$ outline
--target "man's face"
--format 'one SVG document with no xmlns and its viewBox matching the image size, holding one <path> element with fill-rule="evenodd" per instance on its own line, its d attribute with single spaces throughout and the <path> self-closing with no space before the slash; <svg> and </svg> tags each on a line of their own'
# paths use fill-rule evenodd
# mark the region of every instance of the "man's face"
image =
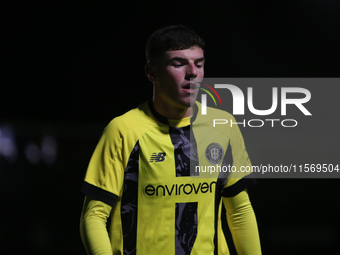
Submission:
<svg viewBox="0 0 340 255">
<path fill-rule="evenodd" d="M 195 103 L 198 91 L 198 84 L 191 81 L 201 81 L 204 76 L 204 54 L 202 49 L 198 47 L 193 47 L 188 49 L 182 50 L 167 51 L 162 59 L 157 66 L 156 69 L 155 98 L 157 100 L 167 107 L 174 107 L 180 109 L 187 109 Z"/>
</svg>

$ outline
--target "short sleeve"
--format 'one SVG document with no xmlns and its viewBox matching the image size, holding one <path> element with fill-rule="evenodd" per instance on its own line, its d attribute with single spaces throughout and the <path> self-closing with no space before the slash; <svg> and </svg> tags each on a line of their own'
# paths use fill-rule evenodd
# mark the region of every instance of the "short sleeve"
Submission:
<svg viewBox="0 0 340 255">
<path fill-rule="evenodd" d="M 229 175 L 223 190 L 223 197 L 231 197 L 236 195 L 248 187 L 256 183 L 256 181 L 252 172 L 252 165 L 247 152 L 242 134 L 238 126 L 236 124 L 232 126 L 230 134 L 230 140 L 229 149 L 231 152 L 233 171 L 231 171 Z M 233 117 L 233 123 L 236 123 L 236 121 Z"/>
<path fill-rule="evenodd" d="M 90 160 L 81 190 L 84 194 L 112 206 L 115 202 L 122 190 L 124 178 L 124 170 L 122 152 L 122 136 L 117 126 L 117 122 L 114 118 L 105 129 L 100 139 Z"/>
</svg>

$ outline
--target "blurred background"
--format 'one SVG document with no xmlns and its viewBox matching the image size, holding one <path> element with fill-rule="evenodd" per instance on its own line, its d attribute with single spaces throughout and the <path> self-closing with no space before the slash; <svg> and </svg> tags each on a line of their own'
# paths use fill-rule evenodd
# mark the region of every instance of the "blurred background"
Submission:
<svg viewBox="0 0 340 255">
<path fill-rule="evenodd" d="M 0 217 L 0 254 L 85 254 L 79 235 L 79 218 L 84 196 L 79 192 L 89 159 L 104 128 L 111 119 L 142 103 L 151 96 L 152 87 L 145 77 L 144 72 L 146 40 L 155 29 L 172 24 L 182 24 L 191 28 L 206 40 L 206 65 L 205 72 L 207 77 L 339 77 L 339 59 L 340 3 L 335 0 L 283 1 L 233 1 L 128 1 L 122 2 L 39 1 L 5 1 L 1 2 L 2 44 L 1 59 L 3 63 L 0 96 L 0 188 L 1 194 Z M 339 179 L 259 179 L 257 185 L 248 189 L 257 218 L 262 244 L 263 254 L 338 254 L 339 247 L 338 192 Z M 332 122 L 339 117 L 337 99 L 340 88 L 335 87 L 319 100 L 312 97 L 312 112 L 323 116 L 323 106 L 332 111 L 320 122 L 316 116 L 308 123 L 319 123 L 309 132 L 310 125 L 303 125 L 295 135 L 293 130 L 275 129 L 271 134 L 284 138 L 291 137 L 303 147 L 305 141 L 297 135 L 306 131 L 312 137 L 322 135 L 329 138 L 319 150 L 321 163 L 338 163 L 339 145 L 338 122 Z M 260 144 L 268 140 L 263 133 L 255 133 L 244 127 L 243 132 L 252 163 L 259 164 L 265 159 L 276 159 L 275 163 L 290 162 L 290 158 L 283 159 L 286 152 L 295 148 L 286 143 L 284 147 L 267 147 Z M 306 153 L 301 163 L 311 163 Z M 319 145 L 308 142 L 305 149 Z"/>
</svg>

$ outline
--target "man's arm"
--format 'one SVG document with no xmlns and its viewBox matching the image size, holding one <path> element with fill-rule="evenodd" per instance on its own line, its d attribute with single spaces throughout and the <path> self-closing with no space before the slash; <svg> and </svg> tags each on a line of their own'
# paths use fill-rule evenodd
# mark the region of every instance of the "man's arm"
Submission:
<svg viewBox="0 0 340 255">
<path fill-rule="evenodd" d="M 261 254 L 261 249 L 257 224 L 254 212 L 252 207 L 246 189 L 235 196 L 231 197 L 222 197 L 227 213 L 227 219 L 230 230 L 233 238 L 234 244 L 238 254 L 241 255 L 247 254 L 252 255 L 256 255 Z"/>
<path fill-rule="evenodd" d="M 107 217 L 108 219 L 112 207 L 100 201 L 92 199 L 86 196 L 83 207 L 80 222 L 80 232 L 81 238 L 86 250 L 88 255 L 112 255 L 112 250 L 111 245 L 106 227 Z"/>
</svg>

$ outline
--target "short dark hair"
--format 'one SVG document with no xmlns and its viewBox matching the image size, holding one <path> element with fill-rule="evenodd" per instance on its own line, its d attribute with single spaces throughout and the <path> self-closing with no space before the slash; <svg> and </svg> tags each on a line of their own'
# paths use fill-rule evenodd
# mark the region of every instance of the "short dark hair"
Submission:
<svg viewBox="0 0 340 255">
<path fill-rule="evenodd" d="M 155 59 L 167 51 L 174 50 L 181 50 L 188 49 L 195 46 L 200 47 L 204 51 L 204 43 L 203 39 L 190 29 L 182 25 L 172 25 L 160 29 L 155 31 L 149 38 L 147 42 L 146 49 L 146 59 L 148 63 L 153 63 Z"/>
</svg>

